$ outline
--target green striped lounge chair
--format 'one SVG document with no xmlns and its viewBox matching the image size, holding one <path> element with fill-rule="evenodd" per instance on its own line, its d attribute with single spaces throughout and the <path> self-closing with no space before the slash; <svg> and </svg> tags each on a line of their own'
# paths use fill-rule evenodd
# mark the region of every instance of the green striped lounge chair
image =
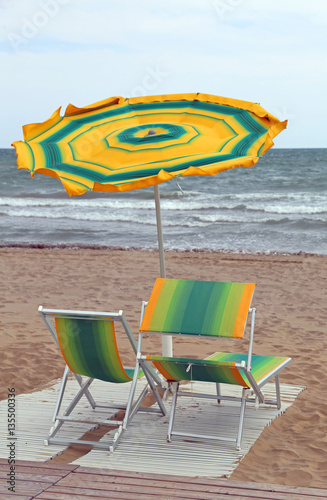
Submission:
<svg viewBox="0 0 327 500">
<path fill-rule="evenodd" d="M 122 311 L 115 313 L 46 309 L 40 306 L 39 312 L 61 352 L 66 364 L 53 416 L 53 424 L 45 441 L 46 444 L 70 445 L 75 444 L 114 451 L 124 432 L 137 411 L 146 411 L 159 412 L 165 416 L 165 408 L 156 386 L 161 386 L 160 378 L 154 369 L 146 365 L 146 373 L 139 369 L 139 364 L 134 368 L 123 367 L 116 342 L 115 323 L 121 323 L 133 350 L 136 356 L 137 348 L 132 332 Z M 66 437 L 69 422 L 91 424 L 117 426 L 116 432 L 110 441 L 89 441 L 81 439 L 73 439 L 57 436 L 62 427 L 65 432 L 59 433 Z M 108 401 L 113 400 L 113 404 L 100 404 L 96 402 L 91 393 L 90 386 L 94 380 L 108 381 Z M 110 385 L 128 383 L 132 385 L 125 405 L 115 403 L 115 396 L 110 397 Z M 60 412 L 64 396 L 68 377 L 71 372 L 78 382 L 78 391 L 64 411 Z M 159 409 L 141 407 L 142 402 L 151 389 L 159 405 Z M 92 409 L 91 414 L 83 418 L 80 407 L 75 408 L 84 395 Z M 134 402 L 136 382 L 142 375 L 146 375 L 147 383 L 138 398 Z M 123 420 L 110 419 L 119 411 L 125 409 L 125 415 Z M 105 412 L 106 419 L 92 418 L 98 417 L 96 409 L 100 412 Z M 107 408 L 111 410 L 112 415 L 107 417 Z"/>
<path fill-rule="evenodd" d="M 214 338 L 242 339 L 249 313 L 251 313 L 250 339 L 247 355 L 229 352 L 217 352 L 204 359 L 169 357 L 139 354 L 139 358 L 144 362 L 151 361 L 173 389 L 172 406 L 169 420 L 167 442 L 171 442 L 173 434 L 192 438 L 196 437 L 226 440 L 236 442 L 236 448 L 240 450 L 246 402 L 275 404 L 279 410 L 281 405 L 280 396 L 279 374 L 292 360 L 288 357 L 266 356 L 252 354 L 256 309 L 250 307 L 255 287 L 254 283 L 237 283 L 167 279 L 157 279 L 149 300 L 142 308 L 142 318 L 139 333 L 139 350 L 141 354 L 142 334 L 158 333 L 162 335 L 184 335 L 192 339 L 196 336 Z M 206 397 L 214 399 L 219 405 L 221 401 L 232 399 L 240 403 L 240 414 L 237 435 L 233 437 L 206 435 L 175 431 L 174 421 L 177 399 L 183 397 Z M 210 382 L 216 384 L 215 390 L 209 394 L 180 391 L 180 381 L 189 381 Z M 262 391 L 263 385 L 275 378 L 276 400 L 266 400 Z M 223 396 L 222 384 L 232 384 L 240 387 L 240 397 Z"/>
</svg>

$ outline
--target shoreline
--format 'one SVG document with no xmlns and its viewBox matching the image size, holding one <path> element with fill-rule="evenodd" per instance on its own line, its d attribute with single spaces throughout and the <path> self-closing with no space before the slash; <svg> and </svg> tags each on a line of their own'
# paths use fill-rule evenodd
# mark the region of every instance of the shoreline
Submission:
<svg viewBox="0 0 327 500">
<path fill-rule="evenodd" d="M 320 393 L 326 377 L 322 368 L 327 362 L 326 316 L 327 312 L 326 288 L 327 276 L 327 256 L 302 254 L 280 255 L 264 255 L 209 252 L 179 252 L 167 251 L 165 255 L 167 278 L 246 282 L 256 282 L 253 305 L 257 310 L 253 354 L 292 356 L 292 364 L 281 373 L 281 382 L 306 387 L 290 408 L 266 428 L 232 475 L 230 479 L 308 487 L 324 488 L 327 482 L 327 407 Z M 116 311 L 123 309 L 135 337 L 138 331 L 141 301 L 149 298 L 155 279 L 160 275 L 158 251 L 59 248 L 0 247 L 0 269 L 4 285 L 0 290 L 1 325 L 0 338 L 2 361 L 0 399 L 6 399 L 7 387 L 15 387 L 17 394 L 40 390 L 53 381 L 61 377 L 64 369 L 62 357 L 37 311 L 39 304 L 45 307 L 105 311 Z M 247 350 L 247 341 L 231 346 L 230 341 L 222 339 L 217 342 L 195 339 L 190 343 L 178 338 L 174 344 L 174 356 L 204 357 L 218 350 L 240 352 Z M 124 363 L 129 364 L 135 359 L 130 353 L 127 342 L 121 342 L 121 350 Z M 161 353 L 161 339 L 157 338 L 150 344 L 155 353 Z"/>
<path fill-rule="evenodd" d="M 42 242 L 38 243 L 12 242 L 4 243 L 0 241 L 0 249 L 13 248 L 23 249 L 66 250 L 117 251 L 128 252 L 128 251 L 135 252 L 139 251 L 141 252 L 158 253 L 158 248 L 126 247 L 76 243 L 46 243 Z M 244 256 L 281 256 L 290 257 L 294 256 L 307 257 L 327 257 L 326 254 L 313 253 L 301 251 L 295 252 L 267 251 L 241 251 L 225 249 L 217 249 L 217 250 L 202 248 L 196 248 L 192 249 L 164 249 L 165 254 L 174 253 L 181 254 L 185 253 L 196 254 L 210 254 Z"/>
</svg>

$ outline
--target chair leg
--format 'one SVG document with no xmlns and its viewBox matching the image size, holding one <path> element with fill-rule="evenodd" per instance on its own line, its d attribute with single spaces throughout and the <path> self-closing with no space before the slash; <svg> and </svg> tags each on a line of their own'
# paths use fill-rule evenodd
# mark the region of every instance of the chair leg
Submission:
<svg viewBox="0 0 327 500">
<path fill-rule="evenodd" d="M 243 387 L 242 393 L 242 397 L 240 413 L 239 424 L 238 433 L 236 441 L 236 447 L 238 451 L 239 449 L 240 451 L 243 428 L 245 411 L 246 403 L 246 393 L 247 389 Z"/>
<path fill-rule="evenodd" d="M 96 404 L 91 394 L 87 388 L 84 393 L 85 396 L 88 400 L 93 410 L 94 408 L 95 410 Z M 83 380 L 82 377 L 78 374 L 74 373 L 74 375 L 76 379 L 80 386 L 81 388 L 83 384 Z"/>
<path fill-rule="evenodd" d="M 114 436 L 112 445 L 110 447 L 110 452 L 114 452 L 123 434 L 127 428 L 130 422 L 139 408 L 142 402 L 148 393 L 149 391 L 149 386 L 155 396 L 161 411 L 165 416 L 166 412 L 163 403 L 150 374 L 147 373 L 147 369 L 141 361 L 137 360 L 133 378 L 132 385 L 129 396 L 124 419 L 122 425 L 120 425 L 118 430 Z M 133 405 L 140 367 L 140 363 L 141 364 L 148 383 L 137 400 Z"/>
<path fill-rule="evenodd" d="M 53 415 L 52 421 L 55 422 L 61 406 L 66 386 L 69 373 L 69 369 L 67 365 L 66 365 L 62 379 L 60 388 L 55 408 Z"/>
<path fill-rule="evenodd" d="M 129 423 L 133 418 L 135 414 L 139 409 L 143 401 L 149 392 L 149 385 L 147 384 L 145 388 L 144 388 L 142 392 L 139 396 L 137 400 L 132 406 L 128 419 L 125 429 Z"/>
<path fill-rule="evenodd" d="M 172 400 L 172 404 L 171 409 L 169 422 L 168 429 L 167 438 L 167 442 L 171 442 L 171 437 L 173 426 L 176 408 L 178 394 L 179 384 L 178 382 L 175 392 L 173 394 Z"/>
<path fill-rule="evenodd" d="M 69 416 L 82 397 L 85 393 L 85 392 L 94 380 L 93 378 L 88 378 L 86 382 L 82 385 L 79 391 L 75 396 L 63 414 L 65 416 Z M 49 439 L 54 437 L 60 429 L 64 423 L 63 419 L 62 421 L 56 414 L 56 417 L 55 422 L 53 427 L 51 427 L 49 435 L 45 442 L 47 444 L 49 443 Z M 64 393 L 60 394 L 61 400 Z M 66 377 L 66 379 L 68 375 L 67 373 Z M 64 374 L 65 376 L 65 371 Z"/>
<path fill-rule="evenodd" d="M 125 430 L 127 427 L 130 416 L 130 415 L 132 408 L 132 404 L 134 399 L 139 372 L 140 366 L 139 361 L 137 360 L 131 387 L 130 391 L 126 408 L 125 415 L 123 422 L 122 427 Z"/>
<path fill-rule="evenodd" d="M 113 438 L 112 444 L 110 446 L 110 452 L 114 452 L 120 440 L 128 426 L 133 417 L 139 408 L 139 407 L 149 391 L 148 388 L 148 384 L 143 390 L 141 394 L 133 406 L 133 402 L 135 394 L 136 386 L 138 380 L 139 368 L 139 364 L 137 360 L 137 363 L 128 400 L 126 409 L 124 419 L 122 423 L 119 427 Z"/>
<path fill-rule="evenodd" d="M 166 410 L 161 397 L 155 385 L 151 376 L 152 375 L 147 372 L 147 368 L 143 362 L 141 360 L 141 365 L 144 373 L 146 377 L 148 383 L 155 397 L 162 414 L 164 417 L 166 414 Z"/>
<path fill-rule="evenodd" d="M 94 379 L 89 377 L 81 387 L 79 391 L 75 396 L 67 408 L 64 413 L 64 416 L 69 416 L 82 397 L 88 389 Z"/>
<path fill-rule="evenodd" d="M 280 375 L 276 375 L 275 380 L 276 391 L 276 395 L 277 407 L 279 411 L 281 407 L 280 387 L 279 376 Z"/>
</svg>

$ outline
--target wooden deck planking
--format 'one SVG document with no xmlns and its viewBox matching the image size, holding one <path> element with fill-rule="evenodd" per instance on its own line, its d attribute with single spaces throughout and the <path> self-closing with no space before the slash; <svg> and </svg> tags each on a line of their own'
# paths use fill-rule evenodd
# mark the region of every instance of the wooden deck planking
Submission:
<svg viewBox="0 0 327 500">
<path fill-rule="evenodd" d="M 0 500 L 98 500 L 102 499 L 119 500 L 127 499 L 162 500 L 191 499 L 212 500 L 216 499 L 223 500 L 265 499 L 270 500 L 321 500 L 327 498 L 327 489 L 302 488 L 278 485 L 270 485 L 251 482 L 238 482 L 220 478 L 186 477 L 182 476 L 110 470 L 106 469 L 84 467 L 76 465 L 46 462 L 46 463 L 22 461 L 16 461 L 16 489 L 15 493 L 7 491 L 6 477 L 9 467 L 6 460 L 0 458 Z"/>
<path fill-rule="evenodd" d="M 1 500 L 27 500 L 34 499 L 39 494 L 70 473 L 78 467 L 74 465 L 66 464 L 32 462 L 17 460 L 15 462 L 15 492 L 8 491 L 7 475 L 10 469 L 7 459 L 0 459 L 0 496 Z"/>
<path fill-rule="evenodd" d="M 226 487 L 197 485 L 192 484 L 187 487 L 181 488 L 179 484 L 173 484 L 169 487 L 164 483 L 159 487 L 149 481 L 134 480 L 109 483 L 105 481 L 101 484 L 94 482 L 87 483 L 80 481 L 75 484 L 69 481 L 71 477 L 67 477 L 65 482 L 61 481 L 41 495 L 36 497 L 37 499 L 53 498 L 49 494 L 56 494 L 55 499 L 58 494 L 68 494 L 85 499 L 83 496 L 110 499 L 117 494 L 118 499 L 122 493 L 129 495 L 129 498 L 137 499 L 146 498 L 152 499 L 159 498 L 176 500 L 181 499 L 215 500 L 217 498 L 246 498 L 257 499 L 288 500 L 299 500 L 299 495 L 292 493 L 271 492 L 259 490 L 249 490 L 246 486 L 242 488 L 235 488 L 224 485 Z M 316 499 L 318 498 L 310 496 L 309 498 Z"/>
<path fill-rule="evenodd" d="M 167 484 L 174 484 L 174 487 L 190 489 L 194 491 L 194 487 L 219 486 L 232 488 L 236 490 L 245 488 L 249 490 L 261 491 L 263 496 L 272 491 L 280 493 L 295 493 L 300 496 L 301 494 L 304 500 L 314 492 L 316 497 L 321 498 L 327 498 L 327 489 L 322 489 L 288 486 L 273 484 L 265 484 L 253 482 L 244 482 L 229 480 L 222 478 L 194 477 L 161 474 L 111 470 L 100 468 L 80 467 L 75 470 L 75 474 L 83 474 L 86 482 L 87 475 L 94 476 L 99 476 L 104 475 L 107 479 L 111 476 L 115 478 L 125 478 L 137 480 L 142 479 L 150 481 L 152 484 L 157 483 L 163 487 Z"/>
</svg>

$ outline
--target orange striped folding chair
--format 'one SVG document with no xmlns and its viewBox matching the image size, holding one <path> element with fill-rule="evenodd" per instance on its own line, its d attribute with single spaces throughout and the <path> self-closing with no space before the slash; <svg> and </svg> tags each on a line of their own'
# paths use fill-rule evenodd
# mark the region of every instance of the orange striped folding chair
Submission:
<svg viewBox="0 0 327 500">
<path fill-rule="evenodd" d="M 173 435 L 235 441 L 238 450 L 241 444 L 246 402 L 250 401 L 273 404 L 280 408 L 280 395 L 279 374 L 292 360 L 286 357 L 252 355 L 256 309 L 250 307 L 255 287 L 254 283 L 235 283 L 166 279 L 157 279 L 148 303 L 143 303 L 141 324 L 139 333 L 138 358 L 142 367 L 146 371 L 145 361 L 151 361 L 169 384 L 175 383 L 173 394 L 168 430 L 167 441 L 171 441 Z M 177 398 L 182 397 L 203 397 L 215 399 L 219 403 L 223 400 L 234 400 L 240 402 L 240 413 L 238 429 L 236 438 L 188 433 L 173 430 Z M 243 338 L 249 312 L 251 313 L 251 327 L 248 354 L 242 354 L 217 352 L 205 359 L 166 357 L 140 354 L 143 334 L 156 333 L 174 335 L 185 335 L 192 339 L 196 336 L 237 339 Z M 180 381 L 200 381 L 216 383 L 217 392 L 215 395 L 191 393 L 179 390 Z M 222 395 L 221 383 L 237 385 L 242 388 L 242 396 L 237 398 Z M 276 389 L 276 400 L 266 400 L 262 392 L 262 387 L 272 379 L 275 379 Z"/>
<path fill-rule="evenodd" d="M 61 310 L 57 309 L 46 309 L 40 306 L 39 312 L 55 341 L 60 349 L 66 363 L 59 393 L 53 416 L 53 425 L 46 440 L 46 444 L 72 445 L 73 444 L 90 445 L 94 448 L 102 448 L 114 451 L 123 433 L 137 411 L 156 411 L 165 416 L 165 408 L 157 389 L 156 384 L 161 387 L 160 379 L 155 371 L 148 365 L 145 372 L 141 371 L 138 366 L 134 368 L 124 367 L 121 361 L 116 340 L 114 323 L 121 323 L 133 349 L 136 355 L 136 343 L 130 328 L 122 311 L 115 313 Z M 117 425 L 118 429 L 111 442 L 104 442 L 88 441 L 79 439 L 74 440 L 56 435 L 66 422 L 76 422 L 107 425 Z M 116 384 L 132 382 L 131 387 L 126 405 L 108 404 L 97 404 L 88 388 L 95 379 Z M 71 414 L 83 396 L 86 397 L 93 410 L 110 408 L 114 414 L 104 420 L 84 418 Z M 79 385 L 79 390 L 63 413 L 60 412 L 69 373 L 73 373 Z M 150 389 L 153 393 L 159 405 L 159 410 L 140 407 Z M 136 381 L 145 374 L 148 383 L 134 403 Z M 123 421 L 109 419 L 121 409 L 125 409 L 125 416 Z"/>
</svg>

